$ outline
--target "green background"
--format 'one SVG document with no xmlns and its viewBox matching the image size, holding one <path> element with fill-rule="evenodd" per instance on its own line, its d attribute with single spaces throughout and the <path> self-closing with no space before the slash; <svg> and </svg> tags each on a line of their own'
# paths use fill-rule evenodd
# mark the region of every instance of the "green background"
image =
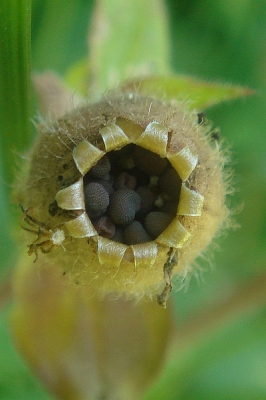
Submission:
<svg viewBox="0 0 266 400">
<path fill-rule="evenodd" d="M 209 109 L 207 115 L 221 130 L 221 137 L 230 147 L 232 154 L 232 166 L 235 172 L 233 180 L 236 191 L 230 202 L 240 228 L 229 232 L 227 236 L 219 239 L 219 248 L 215 253 L 210 267 L 207 262 L 203 262 L 204 273 L 198 279 L 192 278 L 187 291 L 183 290 L 174 294 L 178 330 L 183 333 L 182 339 L 187 346 L 173 352 L 161 378 L 145 399 L 150 400 L 201 399 L 264 400 L 266 396 L 266 288 L 259 302 L 255 299 L 256 283 L 265 282 L 266 268 L 265 240 L 266 236 L 266 128 L 266 4 L 264 0 L 185 0 L 173 1 L 167 0 L 171 32 L 171 60 L 175 72 L 187 74 L 210 81 L 223 82 L 247 86 L 256 90 L 256 94 L 252 97 L 222 104 Z M 70 65 L 82 58 L 87 50 L 86 38 L 87 26 L 93 2 L 82 0 L 34 0 L 33 5 L 32 42 L 32 66 L 34 71 L 52 69 L 62 74 L 66 73 Z M 14 400 L 51 399 L 31 374 L 13 347 L 8 329 L 8 317 L 9 305 L 1 309 L 0 322 L 0 398 Z M 14 266 L 15 254 L 10 230 L 11 220 L 10 203 L 7 197 L 8 188 L 5 181 L 1 179 L 2 184 L 0 201 L 1 213 L 1 275 L 4 282 L 6 271 Z M 233 313 L 224 317 L 219 306 L 242 287 L 246 287 L 246 308 L 236 304 Z M 217 325 L 213 326 L 208 319 L 205 324 L 206 331 L 200 331 L 193 322 L 200 315 L 205 316 L 209 308 L 217 306 Z M 188 325 L 193 334 L 184 339 Z"/>
</svg>

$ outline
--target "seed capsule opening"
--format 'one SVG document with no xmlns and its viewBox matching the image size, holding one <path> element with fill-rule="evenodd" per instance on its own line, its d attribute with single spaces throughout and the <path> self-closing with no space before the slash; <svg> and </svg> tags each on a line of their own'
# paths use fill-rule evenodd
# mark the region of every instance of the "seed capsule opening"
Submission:
<svg viewBox="0 0 266 400">
<path fill-rule="evenodd" d="M 83 177 L 84 195 L 86 212 L 98 234 L 113 241 L 129 245 L 139 244 L 149 242 L 157 238 L 169 225 L 176 216 L 182 183 L 181 179 L 168 160 L 153 152 L 134 144 L 129 144 L 118 150 L 113 150 L 105 154 Z"/>
<path fill-rule="evenodd" d="M 187 111 L 184 105 L 176 102 L 167 103 L 133 94 L 111 93 L 98 103 L 86 105 L 66 115 L 51 125 L 40 124 L 38 138 L 30 154 L 30 166 L 23 187 L 17 192 L 17 202 L 23 206 L 24 219 L 30 242 L 30 250 L 39 256 L 38 264 L 42 262 L 62 267 L 76 283 L 88 283 L 91 289 L 102 294 L 113 292 L 136 296 L 151 295 L 164 286 L 159 304 L 164 304 L 171 288 L 171 275 L 186 276 L 195 258 L 199 256 L 229 217 L 228 210 L 225 204 L 226 187 L 223 171 L 224 157 L 218 146 L 211 146 L 207 126 L 198 125 L 194 114 Z M 58 230 L 62 233 L 58 241 L 53 240 Z M 36 228 L 32 234 L 32 224 L 35 220 Z"/>
</svg>

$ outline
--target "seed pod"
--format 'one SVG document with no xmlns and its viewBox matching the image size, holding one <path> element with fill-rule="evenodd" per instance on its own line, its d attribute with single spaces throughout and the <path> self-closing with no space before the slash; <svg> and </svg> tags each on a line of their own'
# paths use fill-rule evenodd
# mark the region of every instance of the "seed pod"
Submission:
<svg viewBox="0 0 266 400">
<path fill-rule="evenodd" d="M 86 283 L 97 292 L 104 294 L 109 292 L 126 293 L 131 296 L 154 295 L 164 289 L 159 301 L 163 306 L 171 287 L 171 273 L 185 276 L 190 269 L 191 263 L 206 247 L 228 217 L 228 211 L 225 203 L 226 187 L 223 174 L 223 156 L 217 143 L 212 143 L 207 134 L 207 126 L 197 124 L 197 115 L 187 111 L 183 104 L 176 102 L 168 103 L 134 94 L 112 92 L 98 103 L 79 108 L 50 124 L 40 123 L 38 138 L 30 153 L 27 177 L 17 194 L 17 201 L 26 211 L 25 223 L 35 221 L 37 237 L 29 239 L 31 248 L 39 257 L 61 266 L 64 274 L 68 273 L 78 283 Z M 151 211 L 159 211 L 163 204 L 170 203 L 175 214 L 169 224 L 158 237 L 146 243 L 127 245 L 102 236 L 98 233 L 86 211 L 84 195 L 84 184 L 90 171 L 106 154 L 111 164 L 109 181 L 113 181 L 123 172 L 136 176 L 137 186 L 143 186 L 143 182 L 138 183 L 138 176 L 145 174 L 148 185 L 161 201 L 156 201 Z M 64 233 L 64 241 L 60 245 L 52 247 L 52 251 L 47 251 L 46 242 L 58 228 Z M 155 153 L 156 157 L 138 161 L 135 155 L 148 152 Z M 152 159 L 163 160 L 163 165 L 158 172 L 156 167 L 149 169 Z M 178 186 L 177 190 L 165 190 L 162 181 L 164 173 L 167 177 L 166 186 Z M 118 233 L 122 231 L 113 220 Z M 139 168 L 138 164 L 148 166 Z M 178 265 L 176 256 L 178 250 Z M 53 210 L 52 217 L 49 211 Z M 110 200 L 115 193 L 110 195 Z"/>
</svg>

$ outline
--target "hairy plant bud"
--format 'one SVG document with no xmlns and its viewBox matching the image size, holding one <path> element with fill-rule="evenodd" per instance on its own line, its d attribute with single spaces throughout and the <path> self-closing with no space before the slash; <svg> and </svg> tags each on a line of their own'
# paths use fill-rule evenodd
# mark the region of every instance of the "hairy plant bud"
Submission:
<svg viewBox="0 0 266 400">
<path fill-rule="evenodd" d="M 97 103 L 78 108 L 52 123 L 41 122 L 38 127 L 39 135 L 30 153 L 27 175 L 17 194 L 17 200 L 23 211 L 23 227 L 28 231 L 29 254 L 35 253 L 35 263 L 44 258 L 46 263 L 56 264 L 78 284 L 86 283 L 102 295 L 111 292 L 126 293 L 133 298 L 162 292 L 157 298 L 163 307 L 172 288 L 171 275 L 185 276 L 190 269 L 193 262 L 212 240 L 228 217 L 228 211 L 225 204 L 226 188 L 223 170 L 224 157 L 217 143 L 212 140 L 207 127 L 197 122 L 197 114 L 186 110 L 184 105 L 175 101 L 169 103 L 131 93 L 113 92 Z"/>
</svg>

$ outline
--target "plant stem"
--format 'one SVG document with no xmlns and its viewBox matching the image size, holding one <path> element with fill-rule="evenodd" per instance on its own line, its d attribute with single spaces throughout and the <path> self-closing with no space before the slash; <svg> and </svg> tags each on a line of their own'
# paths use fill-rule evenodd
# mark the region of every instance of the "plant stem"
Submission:
<svg viewBox="0 0 266 400">
<path fill-rule="evenodd" d="M 1 0 L 0 9 L 0 63 L 1 67 L 0 74 L 0 113 L 2 158 L 4 177 L 5 183 L 10 184 L 13 179 L 13 174 L 17 157 L 15 153 L 20 152 L 25 149 L 29 142 L 30 130 L 30 98 L 29 94 L 30 82 L 30 54 L 31 0 Z"/>
</svg>

